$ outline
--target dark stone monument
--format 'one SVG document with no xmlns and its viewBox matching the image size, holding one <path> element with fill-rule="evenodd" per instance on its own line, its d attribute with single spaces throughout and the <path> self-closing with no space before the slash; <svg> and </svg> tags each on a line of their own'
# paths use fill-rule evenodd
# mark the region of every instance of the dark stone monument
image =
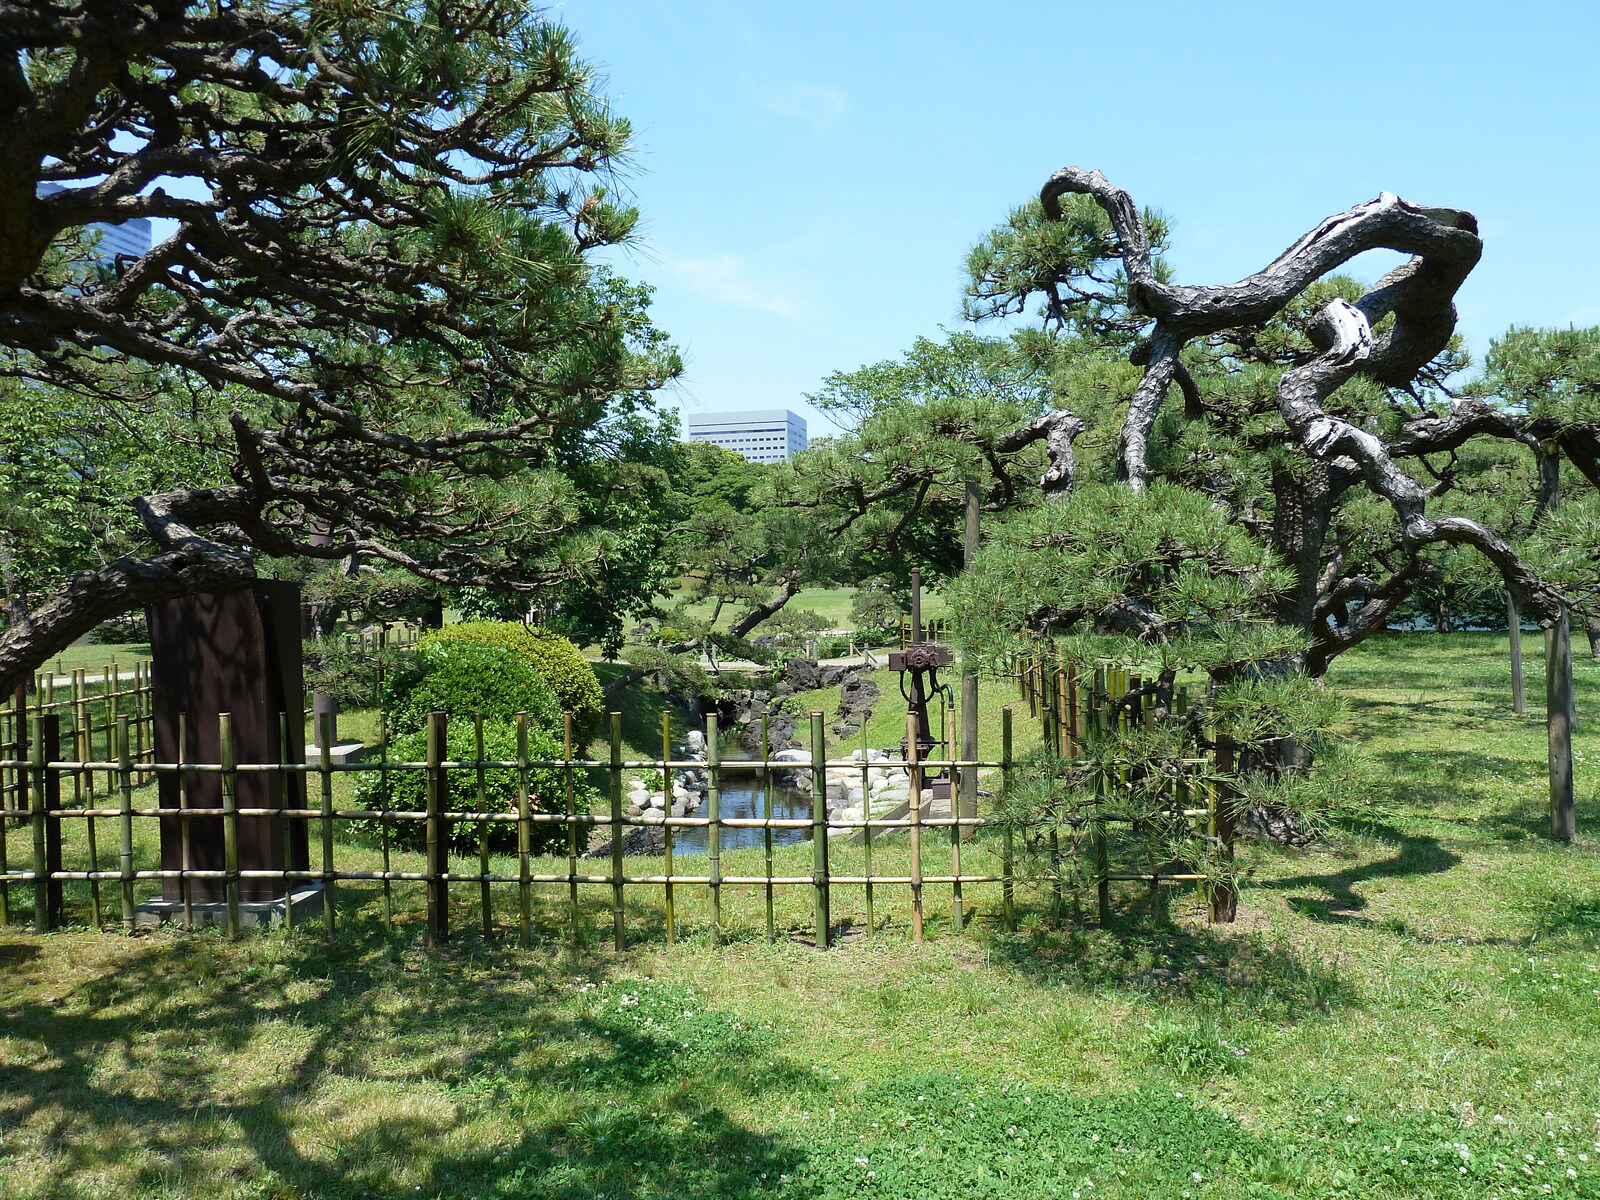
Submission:
<svg viewBox="0 0 1600 1200">
<path fill-rule="evenodd" d="M 291 582 L 259 581 L 252 588 L 173 599 L 148 608 L 153 667 L 155 761 L 212 764 L 220 763 L 219 713 L 231 713 L 235 764 L 305 762 L 299 585 Z M 305 870 L 309 864 L 306 821 L 275 816 L 237 817 L 238 866 L 240 870 Z M 305 776 L 297 772 L 237 772 L 235 794 L 238 808 L 305 808 Z M 164 771 L 158 775 L 159 802 L 162 808 L 222 808 L 222 780 L 217 772 L 181 772 Z M 189 817 L 189 870 L 222 870 L 225 864 L 222 816 Z M 242 879 L 239 884 L 240 904 L 281 912 L 285 891 L 282 880 Z M 169 871 L 183 868 L 181 819 L 169 816 L 161 821 L 162 868 Z M 191 903 L 209 907 L 226 899 L 222 879 L 190 879 Z M 180 881 L 164 879 L 163 902 L 148 907 L 165 915 L 182 900 Z M 307 884 L 297 881 L 291 885 L 298 914 Z M 249 912 L 248 924 L 267 913 Z M 184 746 L 178 747 L 181 716 Z"/>
</svg>

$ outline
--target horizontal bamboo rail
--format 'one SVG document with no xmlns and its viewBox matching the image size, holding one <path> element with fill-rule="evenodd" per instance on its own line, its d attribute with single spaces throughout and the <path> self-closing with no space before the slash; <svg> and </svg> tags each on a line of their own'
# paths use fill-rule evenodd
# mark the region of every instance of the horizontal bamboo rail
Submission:
<svg viewBox="0 0 1600 1200">
<path fill-rule="evenodd" d="M 519 719 L 516 759 L 484 758 L 480 719 L 476 759 L 445 758 L 445 713 L 429 717 L 428 757 L 422 760 L 332 763 L 326 751 L 311 762 L 235 762 L 229 717 L 221 715 L 220 762 L 153 762 L 153 741 L 135 732 L 149 717 L 149 674 L 140 670 L 133 688 L 116 690 L 133 711 L 104 710 L 104 755 L 94 755 L 97 725 L 90 719 L 63 729 L 63 716 L 77 717 L 91 701 L 80 677 L 69 699 L 57 702 L 50 687 L 14 721 L 18 737 L 1 747 L 0 769 L 16 786 L 0 792 L 0 919 L 11 922 L 10 887 L 32 885 L 35 929 L 46 930 L 62 921 L 61 885 L 88 884 L 94 926 L 102 925 L 101 884 L 117 885 L 124 928 L 135 924 L 137 885 L 177 881 L 186 924 L 195 920 L 192 884 L 223 882 L 228 932 L 239 934 L 241 883 L 273 880 L 286 892 L 311 883 L 323 888 L 326 937 L 337 936 L 335 890 L 343 883 L 381 883 L 384 921 L 395 921 L 392 884 L 423 884 L 430 941 L 449 939 L 450 886 L 477 885 L 484 931 L 492 931 L 494 888 L 517 888 L 516 921 L 521 944 L 532 943 L 533 888 L 564 887 L 573 938 L 581 937 L 581 888 L 609 888 L 613 943 L 626 945 L 628 887 L 664 888 L 666 937 L 674 940 L 683 887 L 706 888 L 712 939 L 725 936 L 723 898 L 728 887 L 764 890 L 767 937 L 775 939 L 774 888 L 811 888 L 815 899 L 812 933 L 819 948 L 830 944 L 839 925 L 835 888 L 865 888 L 866 928 L 878 930 L 885 886 L 909 890 L 913 937 L 923 938 L 927 887 L 951 888 L 951 928 L 958 933 L 972 917 L 963 887 L 1000 885 L 999 924 L 1016 928 L 1017 836 L 1029 830 L 990 816 L 935 815 L 924 808 L 923 793 L 932 776 L 966 770 L 998 772 L 1003 787 L 1015 768 L 1012 709 L 1003 710 L 1001 758 L 917 758 L 915 728 L 908 729 L 911 757 L 905 762 L 824 758 L 821 712 L 811 715 L 811 751 L 804 762 L 770 756 L 733 762 L 672 758 L 665 724 L 661 759 L 623 757 L 619 713 L 611 716 L 607 757 L 578 757 L 569 725 L 561 759 L 529 757 L 527 717 Z M 1137 684 L 1114 677 L 1086 686 L 1030 668 L 1021 683 L 1049 746 L 1076 760 L 1116 699 Z M 871 771 L 906 770 L 912 799 L 902 817 L 831 816 L 826 801 L 828 772 L 860 772 L 863 798 Z M 704 816 L 629 815 L 622 808 L 623 778 L 640 771 L 670 792 L 674 771 L 704 770 L 709 777 Z M 1116 867 L 1109 853 L 1107 827 L 1144 818 L 1100 810 L 1084 822 L 1095 830 L 1095 879 L 1102 919 L 1110 919 L 1110 885 L 1215 884 L 1197 870 L 1137 871 Z M 342 775 L 422 772 L 428 784 L 424 809 L 336 806 L 332 784 Z M 264 817 L 286 832 L 294 821 L 306 824 L 310 853 L 304 866 L 267 870 L 239 863 L 239 822 Z M 136 825 L 156 820 L 182 829 L 182 867 L 153 869 L 135 862 Z M 378 822 L 382 869 L 340 868 L 338 831 L 343 822 Z M 811 815 L 773 816 L 773 779 L 781 773 L 804 774 L 812 780 Z M 723 837 L 732 831 L 759 831 L 765 870 L 760 875 L 726 870 Z M 1198 787 L 1163 812 L 1213 832 L 1218 825 L 1218 789 Z M 622 836 L 637 827 L 662 829 L 662 868 L 630 871 Z M 199 818 L 220 821 L 224 845 L 222 868 L 193 866 L 190 827 Z M 774 834 L 810 833 L 812 873 L 781 873 L 774 856 Z M 422 869 L 398 869 L 392 861 L 395 834 L 408 823 L 425 829 Z M 531 847 L 536 829 L 564 831 L 566 870 L 537 869 Z M 725 815 L 720 806 L 725 787 L 759 782 L 763 817 Z M 484 804 L 485 773 L 516 772 L 516 808 L 502 812 Z M 255 773 L 269 773 L 285 804 L 240 804 L 235 784 Z M 488 832 L 511 825 L 517 833 L 516 870 L 491 870 Z M 697 829 L 707 833 L 703 868 L 675 870 L 674 839 Z M 963 858 L 965 835 L 997 832 L 999 869 Z M 221 775 L 220 806 L 188 804 L 184 782 L 207 774 Z M 448 845 L 463 828 L 478 831 L 478 870 L 458 869 Z M 135 794 L 162 776 L 179 781 L 178 805 L 135 803 Z M 909 838 L 909 869 L 876 869 L 892 834 Z M 573 782 L 586 776 L 603 783 L 598 811 L 577 811 Z M 863 838 L 861 858 L 834 867 L 830 839 L 845 833 Z M 63 866 L 61 849 L 74 822 L 82 830 L 88 865 Z M 611 833 L 611 852 L 585 871 L 580 850 L 596 832 Z M 933 833 L 948 831 L 949 870 L 924 870 Z M 529 777 L 532 771 L 559 772 L 566 794 L 534 796 Z M 476 807 L 451 807 L 451 779 L 476 779 Z M 114 822 L 119 843 L 113 868 L 106 860 L 96 823 Z M 26 868 L 9 851 L 12 827 L 31 834 Z M 306 801 L 290 806 L 284 781 L 297 774 L 307 777 Z M 1111 802 L 1128 780 L 1106 778 L 1104 795 Z M 1198 767 L 1210 761 L 1196 756 L 1179 761 Z M 1141 719 L 1131 706 L 1121 717 Z"/>
</svg>

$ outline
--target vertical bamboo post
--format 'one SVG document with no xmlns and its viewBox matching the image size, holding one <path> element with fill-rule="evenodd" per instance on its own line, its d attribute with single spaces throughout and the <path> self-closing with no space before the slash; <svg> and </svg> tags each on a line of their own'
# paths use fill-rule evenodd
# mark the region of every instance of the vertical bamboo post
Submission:
<svg viewBox="0 0 1600 1200">
<path fill-rule="evenodd" d="M 1005 929 L 1015 932 L 1016 926 L 1014 903 L 1014 841 L 1012 823 L 1007 819 L 1002 832 L 1002 917 Z M 1010 705 L 1002 708 L 1001 753 L 1002 793 L 1009 788 L 1013 756 L 1013 712 Z"/>
<path fill-rule="evenodd" d="M 1075 665 L 1069 664 L 1067 670 L 1067 712 L 1069 757 L 1076 757 L 1081 754 L 1083 749 L 1082 736 L 1081 701 L 1078 670 Z"/>
<path fill-rule="evenodd" d="M 1508 590 L 1507 595 L 1508 627 L 1512 696 L 1514 713 L 1520 715 L 1525 712 L 1525 694 L 1521 638 L 1521 620 L 1519 608 L 1515 596 Z"/>
<path fill-rule="evenodd" d="M 978 673 L 964 654 L 960 696 L 960 722 L 961 736 L 959 756 L 970 763 L 979 757 L 978 718 Z M 982 492 L 979 480 L 970 476 L 966 482 L 964 516 L 963 566 L 970 569 L 979 550 Z M 960 770 L 959 804 L 956 808 L 956 816 L 974 820 L 978 814 L 978 767 L 972 766 Z M 960 827 L 962 840 L 969 840 L 977 834 L 976 826 Z"/>
<path fill-rule="evenodd" d="M 768 763 L 771 757 L 768 714 L 763 713 L 761 717 L 760 749 L 762 764 L 760 771 L 760 782 L 764 817 L 763 837 L 765 876 L 765 915 L 767 940 L 770 944 L 776 940 L 774 901 L 774 842 L 771 822 L 773 818 L 773 802 L 770 770 Z"/>
<path fill-rule="evenodd" d="M 609 716 L 609 788 L 611 836 L 611 868 L 613 939 L 615 948 L 620 951 L 625 948 L 625 928 L 623 838 L 626 831 L 622 814 L 622 753 L 621 712 L 611 712 Z"/>
<path fill-rule="evenodd" d="M 815 908 L 814 923 L 816 948 L 825 950 L 831 946 L 831 899 L 829 882 L 829 842 L 827 826 L 826 748 L 822 710 L 811 710 L 810 718 L 812 777 L 813 883 Z"/>
<path fill-rule="evenodd" d="M 1064 666 L 1058 666 L 1055 672 L 1055 700 L 1057 712 L 1057 753 L 1064 757 L 1070 757 L 1072 753 L 1071 724 L 1069 701 L 1068 673 Z"/>
<path fill-rule="evenodd" d="M 93 757 L 93 740 L 87 693 L 86 668 L 76 668 L 73 673 L 74 717 L 75 735 L 77 744 L 76 757 L 80 763 L 91 761 Z M 94 775 L 87 767 L 80 768 L 88 805 L 93 808 L 96 793 Z"/>
<path fill-rule="evenodd" d="M 665 934 L 668 945 L 675 944 L 675 901 L 672 877 L 674 869 L 674 828 L 670 822 L 674 812 L 671 768 L 666 764 L 672 759 L 671 713 L 664 709 L 661 715 L 663 790 L 663 814 L 665 821 L 663 828 Z"/>
<path fill-rule="evenodd" d="M 294 860 L 291 821 L 284 815 L 288 807 L 289 783 L 286 772 L 279 770 L 272 773 L 277 797 L 277 808 L 276 819 L 280 828 L 279 836 L 284 871 L 288 871 L 288 864 Z M 284 904 L 283 921 L 285 929 L 292 930 L 295 925 L 295 911 L 293 902 L 294 882 L 285 875 L 282 879 Z M 280 748 L 290 745 L 289 732 L 289 714 L 284 712 L 278 716 Z M 304 721 L 303 712 L 299 720 Z"/>
<path fill-rule="evenodd" d="M 578 822 L 575 810 L 574 755 L 574 731 L 572 714 L 566 713 L 563 718 L 563 750 L 564 810 L 568 835 L 568 886 L 571 942 L 574 948 L 581 946 L 581 928 L 578 884 L 577 879 L 578 857 Z"/>
<path fill-rule="evenodd" d="M 28 747 L 30 766 L 30 818 L 33 847 L 34 930 L 38 933 L 48 933 L 52 927 L 52 907 L 50 901 L 50 874 L 46 822 L 45 750 L 46 744 L 45 718 L 35 718 L 32 736 Z"/>
<path fill-rule="evenodd" d="M 952 932 L 959 935 L 964 929 L 964 902 L 962 881 L 960 808 L 957 781 L 962 773 L 951 767 L 950 772 L 950 814 L 953 819 L 949 829 L 952 884 Z M 954 736 L 946 736 L 947 757 L 953 757 L 949 752 L 955 741 Z M 946 711 L 953 717 L 954 711 L 947 702 Z"/>
<path fill-rule="evenodd" d="M 1569 612 L 1563 604 L 1557 618 L 1545 632 L 1547 731 L 1551 835 L 1555 840 L 1570 841 L 1576 836 L 1576 821 L 1572 751 L 1571 745 L 1573 694 Z"/>
<path fill-rule="evenodd" d="M 517 761 L 518 781 L 517 804 L 518 908 L 519 946 L 525 950 L 532 946 L 531 923 L 531 838 L 528 751 L 528 712 L 517 713 Z"/>
<path fill-rule="evenodd" d="M 874 905 L 873 860 L 873 839 L 871 797 L 871 772 L 867 728 L 864 721 L 861 731 L 863 813 L 864 823 L 863 828 L 866 926 L 870 936 L 876 932 Z"/>
<path fill-rule="evenodd" d="M 176 770 L 179 813 L 178 817 L 180 862 L 179 888 L 183 912 L 183 928 L 192 930 L 194 926 L 192 891 L 192 881 L 187 873 L 192 870 L 191 819 L 188 815 L 188 797 L 186 773 L 182 769 Z M 185 759 L 187 713 L 179 713 L 176 763 L 180 768 Z"/>
<path fill-rule="evenodd" d="M 385 928 L 389 930 L 393 929 L 393 911 L 391 869 L 391 844 L 389 811 L 391 791 L 386 785 L 380 792 L 383 808 L 379 818 L 379 834 L 382 871 L 382 903 Z M 387 720 L 385 712 L 380 708 L 378 713 L 380 754 L 380 772 L 387 763 Z M 386 773 L 382 778 L 388 780 Z"/>
<path fill-rule="evenodd" d="M 101 882 L 98 877 L 100 866 L 96 821 L 93 816 L 86 816 L 85 821 L 85 831 L 91 878 L 90 882 L 91 918 L 96 931 L 104 927 L 104 916 L 102 907 Z M 85 786 L 85 771 L 81 764 L 88 757 L 84 752 L 85 745 L 74 714 L 74 756 L 79 764 L 73 768 L 73 799 L 75 805 L 82 803 L 93 807 Z"/>
<path fill-rule="evenodd" d="M 224 882 L 227 934 L 229 938 L 238 938 L 240 933 L 236 773 L 234 755 L 233 729 L 230 713 L 220 713 L 218 717 L 219 727 L 219 754 L 222 791 L 224 850 Z"/>
<path fill-rule="evenodd" d="M 0 926 L 9 926 L 12 920 L 10 886 L 8 877 L 10 871 L 8 841 L 10 818 L 0 814 Z M 25 807 L 28 797 L 28 783 L 26 771 L 18 768 L 15 772 L 15 794 L 10 801 L 17 811 Z M 17 752 L 19 759 L 31 753 L 26 732 L 28 719 L 24 710 L 19 712 L 17 720 L 18 738 Z M 4 791 L 0 789 L 0 806 L 4 806 L 6 799 Z M 32 720 L 36 723 L 40 718 L 36 715 Z"/>
<path fill-rule="evenodd" d="M 53 712 L 44 720 L 43 737 L 43 760 L 46 765 L 44 781 L 46 816 L 45 826 L 46 846 L 46 869 L 53 875 L 63 870 L 63 841 L 61 781 L 61 769 L 49 770 L 48 763 L 62 761 L 64 747 L 59 713 Z M 52 878 L 48 886 L 46 899 L 51 927 L 59 927 L 64 921 L 64 905 L 63 884 L 58 878 Z"/>
<path fill-rule="evenodd" d="M 920 944 L 924 939 L 924 926 L 922 902 L 922 806 L 923 770 L 920 761 L 920 747 L 918 743 L 918 731 L 915 714 L 908 714 L 906 752 L 910 786 L 908 802 L 910 854 L 910 870 L 912 898 L 912 925 L 914 942 Z"/>
<path fill-rule="evenodd" d="M 444 877 L 447 871 L 449 830 L 441 814 L 449 805 L 448 777 L 443 764 L 447 751 L 447 714 L 441 710 L 428 713 L 426 738 L 427 772 L 425 831 L 425 876 L 428 947 L 437 947 L 448 941 L 448 882 Z"/>
<path fill-rule="evenodd" d="M 1232 790 L 1225 780 L 1236 769 L 1236 746 L 1231 735 L 1219 732 L 1214 736 L 1216 778 L 1212 787 L 1212 831 L 1219 857 L 1230 874 L 1211 888 L 1210 919 L 1211 923 L 1232 923 L 1237 913 L 1237 892 L 1231 874 L 1236 833 L 1236 814 L 1234 810 Z"/>
<path fill-rule="evenodd" d="M 319 769 L 321 824 L 321 900 L 325 925 L 325 936 L 331 941 L 336 937 L 336 881 L 334 877 L 334 829 L 331 748 L 334 740 L 334 721 L 331 713 L 323 712 L 321 716 L 321 725 L 319 741 Z"/>
<path fill-rule="evenodd" d="M 487 818 L 486 780 L 484 767 L 485 751 L 482 713 L 474 713 L 476 772 L 476 810 L 485 816 L 479 821 L 479 870 L 481 926 L 484 937 L 489 937 L 493 931 L 491 903 L 491 886 L 489 880 L 489 839 L 490 823 Z"/>
<path fill-rule="evenodd" d="M 720 946 L 722 933 L 721 800 L 721 764 L 718 716 L 714 712 L 705 714 L 708 783 L 707 798 L 708 834 L 707 849 L 711 918 L 711 938 L 713 946 Z"/>
<path fill-rule="evenodd" d="M 116 771 L 120 813 L 119 820 L 119 875 L 121 891 L 122 924 L 125 932 L 132 932 L 135 924 L 133 824 L 132 805 L 133 778 L 127 716 L 118 716 L 114 724 Z"/>
</svg>

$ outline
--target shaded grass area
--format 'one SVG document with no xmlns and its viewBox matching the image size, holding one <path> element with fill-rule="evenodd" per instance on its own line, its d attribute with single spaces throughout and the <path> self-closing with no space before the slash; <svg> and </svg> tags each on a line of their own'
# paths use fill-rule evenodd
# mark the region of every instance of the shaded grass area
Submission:
<svg viewBox="0 0 1600 1200">
<path fill-rule="evenodd" d="M 509 940 L 515 889 L 496 892 L 494 934 L 481 934 L 475 885 L 454 888 L 456 940 L 437 954 L 422 950 L 416 885 L 394 886 L 395 928 L 385 929 L 377 884 L 341 887 L 341 940 L 324 946 L 320 922 L 228 943 L 214 934 L 0 933 L 0 1193 L 16 1197 L 703 1196 L 1476 1197 L 1600 1195 L 1600 860 L 1595 853 L 1600 715 L 1594 666 L 1578 663 L 1580 833 L 1571 847 L 1545 841 L 1542 713 L 1512 716 L 1492 634 L 1384 638 L 1339 661 L 1330 682 L 1352 701 L 1352 738 L 1366 747 L 1370 818 L 1336 827 L 1308 850 L 1246 849 L 1250 877 L 1237 927 L 1206 927 L 1192 892 L 1152 919 L 1137 890 L 1118 893 L 1118 918 L 1108 929 L 1051 922 L 1048 898 L 1022 888 L 1019 932 L 999 927 L 997 887 L 969 885 L 966 932 L 952 932 L 949 887 L 928 887 L 929 944 L 910 944 L 905 888 L 882 887 L 870 936 L 861 889 L 835 889 L 841 946 L 825 955 L 809 946 L 811 888 L 778 888 L 770 945 L 761 888 L 725 889 L 725 944 L 712 947 L 705 887 L 677 888 L 678 945 L 665 945 L 660 887 L 629 888 L 627 952 L 608 950 L 610 889 L 583 887 L 575 946 L 564 884 L 539 889 L 532 951 Z M 783 873 L 807 874 L 810 845 L 774 852 Z M 758 847 L 723 856 L 729 874 L 758 868 Z M 876 846 L 878 870 L 904 863 L 903 841 Z M 993 843 L 963 847 L 973 866 L 994 862 Z M 372 848 L 340 845 L 340 863 L 372 860 Z M 846 864 L 862 847 L 832 847 Z"/>
</svg>

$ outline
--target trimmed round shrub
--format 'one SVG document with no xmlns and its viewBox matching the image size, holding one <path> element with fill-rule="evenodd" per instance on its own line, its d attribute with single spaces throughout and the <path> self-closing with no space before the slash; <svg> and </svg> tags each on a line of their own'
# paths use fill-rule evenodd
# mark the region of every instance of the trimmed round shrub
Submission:
<svg viewBox="0 0 1600 1200">
<path fill-rule="evenodd" d="M 482 643 L 441 641 L 420 645 L 409 668 L 390 677 L 385 690 L 390 735 L 403 735 L 424 730 L 428 713 L 439 709 L 464 720 L 480 712 L 487 722 L 514 723 L 517 712 L 527 711 L 532 725 L 551 730 L 561 728 L 561 706 L 548 681 L 524 659 L 503 648 Z"/>
<path fill-rule="evenodd" d="M 570 713 L 580 728 L 591 727 L 603 713 L 604 701 L 601 687 L 593 669 L 573 642 L 554 632 L 513 622 L 475 621 L 449 625 L 424 633 L 421 643 L 474 643 L 498 646 L 519 656 L 542 675 L 554 691 L 563 712 Z"/>
<path fill-rule="evenodd" d="M 448 810 L 516 814 L 519 772 L 515 767 L 484 768 L 481 807 L 478 791 L 478 770 L 458 767 L 448 771 Z M 427 776 L 425 770 L 359 771 L 356 792 L 358 806 L 370 810 L 422 811 L 426 808 Z M 483 760 L 478 758 L 474 721 L 460 718 L 448 722 L 445 755 L 451 761 L 517 761 L 517 731 L 513 723 L 484 721 Z M 529 812 L 565 812 L 566 772 L 558 766 L 528 769 Z M 535 854 L 564 853 L 568 847 L 568 828 L 548 823 L 530 823 L 531 849 Z M 427 758 L 426 730 L 418 730 L 394 739 L 387 750 L 389 762 L 425 762 Z M 427 840 L 424 820 L 390 820 L 388 827 L 391 845 L 399 849 L 422 850 Z M 560 739 L 548 730 L 529 725 L 528 759 L 558 760 L 563 757 Z M 471 853 L 478 849 L 481 826 L 475 822 L 457 822 L 451 828 L 449 843 L 452 852 Z M 494 821 L 488 825 L 490 850 L 510 854 L 517 850 L 516 824 Z M 579 768 L 572 772 L 575 812 L 588 813 L 597 801 L 597 793 Z M 369 819 L 350 823 L 355 831 L 376 840 L 381 821 Z M 580 830 L 580 849 L 587 833 Z"/>
</svg>

